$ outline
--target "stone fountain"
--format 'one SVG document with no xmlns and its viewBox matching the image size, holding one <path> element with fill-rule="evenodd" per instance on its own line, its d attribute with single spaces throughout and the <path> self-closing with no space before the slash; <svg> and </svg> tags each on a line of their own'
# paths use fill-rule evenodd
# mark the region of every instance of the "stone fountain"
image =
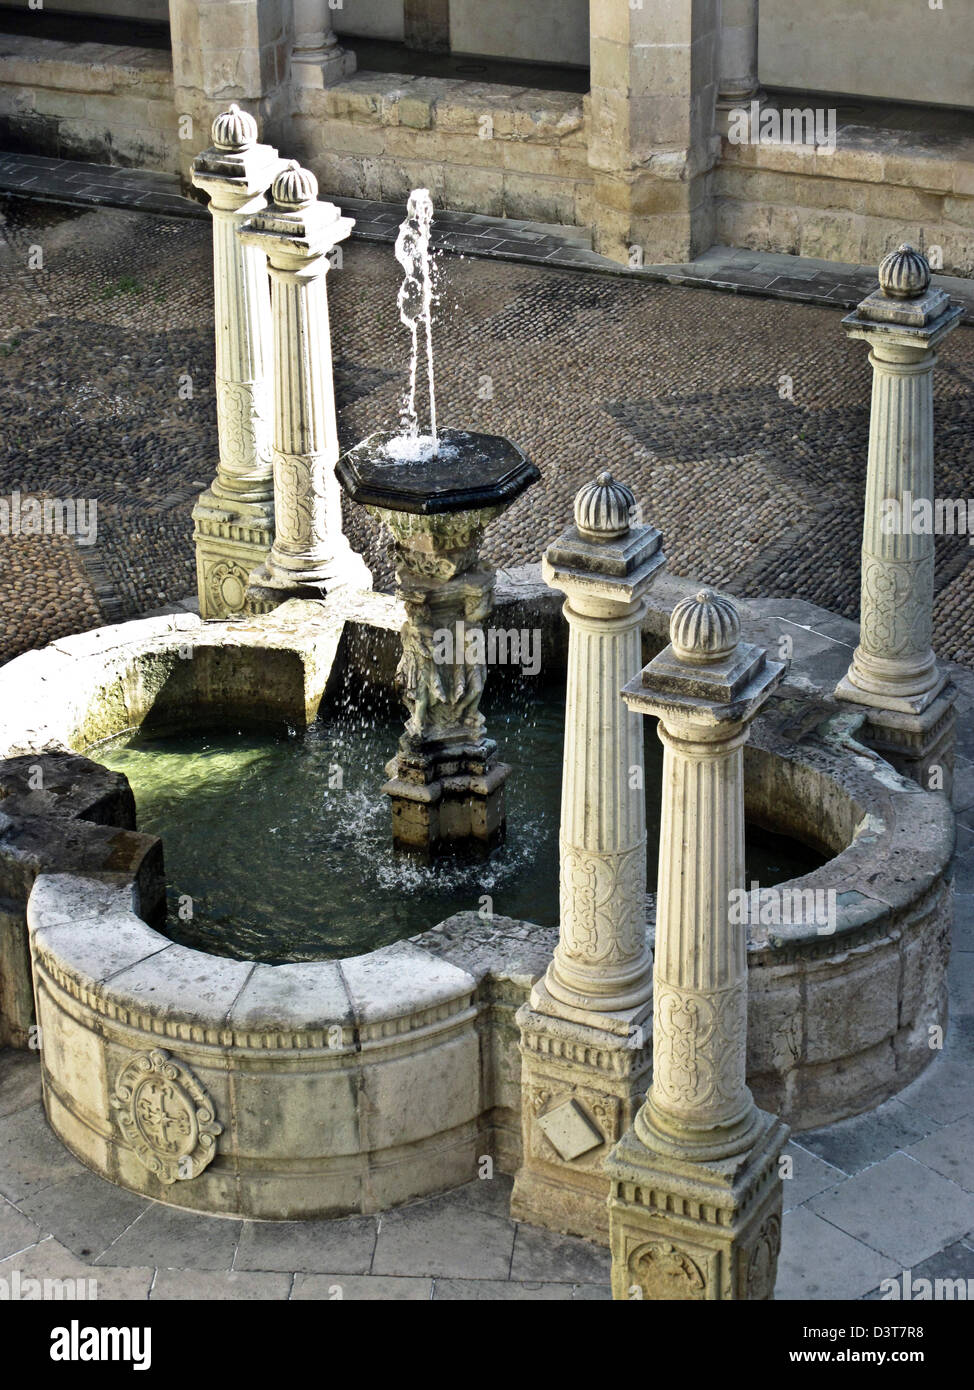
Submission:
<svg viewBox="0 0 974 1390">
<path fill-rule="evenodd" d="M 516 445 L 501 437 L 455 430 L 441 431 L 438 452 L 424 462 L 404 463 L 387 452 L 395 437 L 381 431 L 370 436 L 341 459 L 336 473 L 348 492 L 387 528 L 392 536 L 397 595 L 407 609 L 396 681 L 409 715 L 397 754 L 386 767 L 390 780 L 382 787 L 392 804 L 394 845 L 428 855 L 464 843 L 488 850 L 504 835 L 504 786 L 510 767 L 496 760 L 497 744 L 486 736 L 480 705 L 487 667 L 483 624 L 493 608 L 494 571 L 478 554 L 484 529 L 541 475 Z"/>
<path fill-rule="evenodd" d="M 406 273 L 399 295 L 400 316 L 413 335 L 410 384 L 399 432 L 376 431 L 340 459 L 336 474 L 354 501 L 361 504 L 391 532 L 397 595 L 407 609 L 396 681 L 409 715 L 396 757 L 386 766 L 389 780 L 382 789 L 392 802 L 394 846 L 426 856 L 463 846 L 488 850 L 504 836 L 506 764 L 496 761 L 497 744 L 486 736 L 480 701 L 486 677 L 487 653 L 482 625 L 492 610 L 495 573 L 478 554 L 483 531 L 541 475 L 517 446 L 502 437 L 436 426 L 431 337 L 432 277 L 428 245 L 432 206 L 425 189 L 412 193 L 395 251 Z M 431 433 L 420 434 L 416 409 L 416 381 L 421 331 L 425 342 Z"/>
</svg>

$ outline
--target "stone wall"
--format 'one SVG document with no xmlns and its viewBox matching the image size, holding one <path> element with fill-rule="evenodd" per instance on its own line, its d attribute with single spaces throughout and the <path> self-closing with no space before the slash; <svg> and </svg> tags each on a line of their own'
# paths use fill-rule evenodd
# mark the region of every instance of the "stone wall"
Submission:
<svg viewBox="0 0 974 1390">
<path fill-rule="evenodd" d="M 0 147 L 62 158 L 176 172 L 181 164 L 171 65 L 166 52 L 92 43 L 66 45 L 52 40 L 16 35 L 0 35 Z"/>
<path fill-rule="evenodd" d="M 303 88 L 294 92 L 295 110 L 287 149 L 314 171 L 323 190 L 334 195 L 402 201 L 414 186 L 428 187 L 437 206 L 556 223 L 588 223 L 591 219 L 591 173 L 588 167 L 585 100 L 574 94 L 447 80 L 361 72 L 338 86 L 322 90 Z"/>
<path fill-rule="evenodd" d="M 933 143 L 892 131 L 846 127 L 834 153 L 820 152 L 811 147 L 732 144 L 724 140 L 721 162 L 715 176 L 717 243 L 872 266 L 904 240 L 926 248 L 941 247 L 943 273 L 969 277 L 974 275 L 974 140 L 947 135 Z"/>
<path fill-rule="evenodd" d="M 589 62 L 589 0 L 535 0 L 527 5 L 519 0 L 451 0 L 449 14 L 451 49 L 456 53 L 489 55 L 517 60 L 587 66 Z"/>
<path fill-rule="evenodd" d="M 938 9 L 922 0 L 854 0 L 818 0 L 814 6 L 796 4 L 794 0 L 760 0 L 759 78 L 765 84 L 809 91 L 853 94 L 929 104 L 974 106 L 971 59 L 974 48 L 974 7 L 948 3 Z"/>
</svg>

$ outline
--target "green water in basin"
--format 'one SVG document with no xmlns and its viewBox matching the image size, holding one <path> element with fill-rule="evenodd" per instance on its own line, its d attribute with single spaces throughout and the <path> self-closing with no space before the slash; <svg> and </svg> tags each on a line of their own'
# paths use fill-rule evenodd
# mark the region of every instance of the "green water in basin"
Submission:
<svg viewBox="0 0 974 1390">
<path fill-rule="evenodd" d="M 427 866 L 392 851 L 389 804 L 379 790 L 403 725 L 398 710 L 370 708 L 351 694 L 307 731 L 204 730 L 163 737 L 133 735 L 101 746 L 92 756 L 128 777 L 137 801 L 139 830 L 163 836 L 168 890 L 167 936 L 218 955 L 269 962 L 328 959 L 363 953 L 426 930 L 459 910 L 482 910 L 554 927 L 558 913 L 558 844 L 564 691 L 536 692 L 530 686 L 483 702 L 489 731 L 512 770 L 507 786 L 507 839 L 485 860 L 444 859 Z M 793 840 L 748 827 L 747 878 L 768 887 L 810 871 L 822 863 L 821 855 Z M 656 879 L 662 752 L 653 721 L 646 720 L 648 887 L 652 892 Z"/>
</svg>

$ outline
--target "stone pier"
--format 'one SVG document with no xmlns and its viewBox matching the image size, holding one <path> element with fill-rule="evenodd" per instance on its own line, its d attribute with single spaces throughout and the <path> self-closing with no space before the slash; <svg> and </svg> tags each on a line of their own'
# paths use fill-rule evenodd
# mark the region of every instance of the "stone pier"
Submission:
<svg viewBox="0 0 974 1390">
<path fill-rule="evenodd" d="M 216 334 L 216 395 L 219 455 L 216 477 L 193 507 L 200 616 L 227 619 L 244 611 L 249 574 L 266 560 L 273 538 L 274 521 L 270 386 L 267 379 L 271 319 L 265 255 L 259 248 L 242 243 L 236 234 L 237 227 L 266 207 L 265 194 L 282 163 L 273 147 L 258 143 L 255 119 L 234 104 L 214 120 L 211 147 L 198 156 L 192 168 L 193 183 L 209 195 L 213 226 L 214 297 Z"/>
<path fill-rule="evenodd" d="M 238 229 L 243 244 L 266 252 L 271 280 L 274 371 L 273 470 L 276 532 L 267 562 L 252 574 L 247 600 L 257 612 L 268 611 L 290 597 L 320 597 L 343 584 L 370 590 L 372 577 L 361 557 L 352 551 L 342 529 L 341 494 L 334 468 L 339 456 L 326 285 L 330 251 L 349 235 L 354 220 L 343 216 L 335 205 L 317 201 L 318 186 L 314 175 L 291 160 L 273 181 L 271 204 Z"/>
<path fill-rule="evenodd" d="M 764 650 L 741 641 L 739 615 L 730 601 L 705 589 L 677 604 L 670 621 L 671 644 L 623 689 L 630 709 L 658 717 L 664 756 L 654 988 L 653 1085 L 633 1124 L 607 1160 L 614 1299 L 731 1300 L 772 1298 L 780 1234 L 782 1191 L 778 1160 L 789 1133 L 784 1123 L 757 1108 L 746 1084 L 747 986 L 747 924 L 733 921 L 731 892 L 743 889 L 745 876 L 743 750 L 751 719 L 783 677 L 784 665 L 768 661 Z"/>
<path fill-rule="evenodd" d="M 560 847 L 560 932 L 553 960 L 516 1017 L 521 1030 L 523 1163 L 515 1182 L 511 1213 L 521 1220 L 606 1241 L 608 1182 L 601 1168 L 606 1153 L 631 1122 L 647 1081 L 653 964 L 646 927 L 646 837 L 642 720 L 625 708 L 618 690 L 641 662 L 641 624 L 652 579 L 665 562 L 659 532 L 649 525 L 631 525 L 632 493 L 605 472 L 575 498 L 575 524 L 548 548 L 542 563 L 547 584 L 566 593 L 564 612 L 570 628 L 567 682 Z"/>
<path fill-rule="evenodd" d="M 686 262 L 710 248 L 715 239 L 712 173 L 721 149 L 713 118 L 717 91 L 720 32 L 716 0 L 646 0 L 643 4 L 603 2 L 590 8 L 591 82 L 588 163 L 592 173 L 593 246 L 599 253 L 630 265 L 658 262 Z"/>
<path fill-rule="evenodd" d="M 860 638 L 850 669 L 837 688 L 836 697 L 867 708 L 867 740 L 899 770 L 930 789 L 950 791 L 954 750 L 954 690 L 937 664 L 931 644 L 935 561 L 933 371 L 937 360 L 936 347 L 956 327 L 965 310 L 931 285 L 930 267 L 922 254 L 905 244 L 882 261 L 878 289 L 843 321 L 849 335 L 869 342 L 873 386 L 862 554 Z"/>
</svg>

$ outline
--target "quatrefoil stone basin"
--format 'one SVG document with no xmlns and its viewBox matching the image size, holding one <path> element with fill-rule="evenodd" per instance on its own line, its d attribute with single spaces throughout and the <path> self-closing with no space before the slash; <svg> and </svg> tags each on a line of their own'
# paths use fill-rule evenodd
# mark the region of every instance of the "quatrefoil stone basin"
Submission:
<svg viewBox="0 0 974 1390">
<path fill-rule="evenodd" d="M 443 429 L 438 432 L 438 450 L 433 456 L 411 459 L 396 455 L 394 449 L 400 437 L 393 431 L 375 431 L 340 459 L 335 472 L 353 500 L 365 505 L 418 514 L 430 514 L 506 507 L 541 477 L 539 470 L 515 444 L 503 437 L 463 430 Z"/>
</svg>

